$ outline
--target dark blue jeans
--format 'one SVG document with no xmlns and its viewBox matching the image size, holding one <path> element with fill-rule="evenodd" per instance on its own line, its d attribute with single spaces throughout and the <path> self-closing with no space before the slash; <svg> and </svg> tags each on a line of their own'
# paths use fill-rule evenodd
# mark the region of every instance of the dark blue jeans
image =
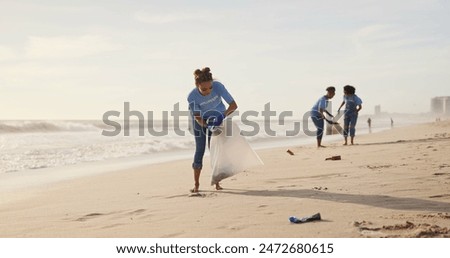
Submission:
<svg viewBox="0 0 450 258">
<path fill-rule="evenodd" d="M 193 117 L 193 126 L 195 139 L 196 147 L 194 156 L 194 160 L 192 166 L 193 169 L 202 169 L 203 163 L 203 159 L 206 147 L 206 139 L 208 135 L 208 144 L 211 136 L 211 132 L 197 123 Z"/>
<path fill-rule="evenodd" d="M 320 140 L 322 139 L 324 127 L 324 119 L 320 117 L 312 116 L 311 117 L 311 118 L 313 122 L 317 129 L 317 139 Z"/>
<path fill-rule="evenodd" d="M 349 114 L 345 114 L 344 121 L 344 137 L 346 137 L 350 134 L 351 138 L 355 136 L 355 129 L 357 121 L 358 115 L 357 113 L 351 113 Z"/>
</svg>

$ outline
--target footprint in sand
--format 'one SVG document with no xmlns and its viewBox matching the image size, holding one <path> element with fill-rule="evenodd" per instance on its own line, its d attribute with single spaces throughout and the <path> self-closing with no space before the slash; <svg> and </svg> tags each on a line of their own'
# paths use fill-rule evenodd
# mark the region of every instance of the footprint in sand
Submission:
<svg viewBox="0 0 450 258">
<path fill-rule="evenodd" d="M 450 173 L 442 173 L 444 172 L 440 173 L 442 172 L 436 172 L 438 173 L 434 173 L 433 175 L 438 176 L 446 175 L 450 175 Z"/>
<path fill-rule="evenodd" d="M 436 214 L 418 214 L 417 217 L 424 218 L 431 218 L 446 219 L 450 219 L 450 214 L 448 213 L 438 213 Z"/>
<path fill-rule="evenodd" d="M 127 213 L 129 215 L 137 215 L 142 213 L 146 211 L 146 209 L 137 209 L 139 210 L 135 210 Z"/>
<path fill-rule="evenodd" d="M 77 219 L 74 221 L 86 221 L 86 220 L 95 218 L 101 216 L 106 215 L 102 213 L 89 213 L 91 214 L 84 215 L 84 216 Z"/>
<path fill-rule="evenodd" d="M 441 169 L 445 168 L 450 167 L 450 165 L 446 164 L 441 164 L 441 166 L 440 164 L 438 168 Z"/>
<path fill-rule="evenodd" d="M 117 224 L 113 224 L 101 227 L 101 229 L 109 229 L 119 227 L 124 225 L 126 224 L 120 223 L 115 223 Z"/>
<path fill-rule="evenodd" d="M 368 168 L 372 170 L 380 170 L 386 168 L 390 168 L 394 165 L 389 165 L 390 164 L 386 165 L 367 165 L 366 168 Z"/>
<path fill-rule="evenodd" d="M 450 197 L 450 194 L 440 194 L 442 195 L 437 195 L 429 196 L 429 198 L 437 198 Z"/>
<path fill-rule="evenodd" d="M 277 186 L 277 188 L 281 189 L 288 188 L 293 188 L 298 186 L 296 185 L 285 185 L 281 186 Z"/>
<path fill-rule="evenodd" d="M 450 229 L 446 227 L 444 228 L 437 225 L 433 225 L 425 223 L 421 224 L 414 224 L 413 222 L 407 221 L 405 223 L 392 225 L 384 225 L 381 227 L 371 227 L 372 223 L 364 221 L 360 222 L 354 222 L 354 226 L 357 227 L 360 232 L 363 236 L 370 237 L 393 237 L 402 238 L 406 237 L 411 238 L 427 238 L 436 237 L 440 238 L 445 237 L 450 237 Z"/>
</svg>

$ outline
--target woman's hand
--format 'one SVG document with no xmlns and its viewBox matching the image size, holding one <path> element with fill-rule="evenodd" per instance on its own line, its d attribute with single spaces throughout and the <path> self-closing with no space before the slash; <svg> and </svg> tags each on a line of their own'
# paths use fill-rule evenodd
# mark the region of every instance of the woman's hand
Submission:
<svg viewBox="0 0 450 258">
<path fill-rule="evenodd" d="M 220 114 L 220 115 L 213 117 L 208 118 L 207 122 L 207 126 L 220 126 L 222 123 L 225 117 L 223 114 Z"/>
<path fill-rule="evenodd" d="M 238 106 L 237 105 L 235 101 L 232 101 L 234 102 L 230 103 L 228 108 L 225 112 L 224 115 L 225 117 L 229 115 L 236 110 Z"/>
</svg>

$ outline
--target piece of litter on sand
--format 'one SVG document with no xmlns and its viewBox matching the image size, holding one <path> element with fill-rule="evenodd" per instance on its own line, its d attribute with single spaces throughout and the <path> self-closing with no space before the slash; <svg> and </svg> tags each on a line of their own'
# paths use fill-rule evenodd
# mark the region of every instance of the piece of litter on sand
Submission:
<svg viewBox="0 0 450 258">
<path fill-rule="evenodd" d="M 289 148 L 286 152 L 290 154 L 290 155 L 294 155 L 294 154 Z"/>
<path fill-rule="evenodd" d="M 326 158 L 325 160 L 341 160 L 341 156 L 339 155 L 335 156 L 334 156 Z"/>
<path fill-rule="evenodd" d="M 320 213 L 316 213 L 316 214 L 309 216 L 304 217 L 302 218 L 298 218 L 294 216 L 289 217 L 289 221 L 292 223 L 296 223 L 296 224 L 300 223 L 304 223 L 317 220 L 321 220 L 321 216 Z"/>
</svg>

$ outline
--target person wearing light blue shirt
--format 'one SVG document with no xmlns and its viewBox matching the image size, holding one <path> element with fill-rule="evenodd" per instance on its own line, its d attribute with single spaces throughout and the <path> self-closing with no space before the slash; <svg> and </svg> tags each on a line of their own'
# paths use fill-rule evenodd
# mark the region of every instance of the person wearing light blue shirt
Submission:
<svg viewBox="0 0 450 258">
<path fill-rule="evenodd" d="M 210 138 L 211 134 L 210 130 L 206 130 L 208 126 L 217 126 L 221 124 L 224 118 L 233 112 L 237 109 L 237 105 L 235 101 L 223 84 L 217 81 L 213 80 L 210 68 L 206 67 L 201 70 L 199 69 L 194 71 L 195 84 L 196 86 L 189 94 L 187 99 L 191 116 L 193 121 L 193 125 L 196 147 L 192 167 L 194 171 L 194 188 L 190 191 L 196 194 L 199 190 L 199 180 L 203 163 L 203 158 L 206 147 L 206 137 Z M 223 188 L 216 182 L 216 190 L 220 190 Z M 222 100 L 223 99 L 228 104 L 228 108 L 226 108 Z"/>
<path fill-rule="evenodd" d="M 344 94 L 343 101 L 338 110 L 338 114 L 341 108 L 345 105 L 344 124 L 344 145 L 347 145 L 347 140 L 349 134 L 351 138 L 351 145 L 355 144 L 354 143 L 354 139 L 356 130 L 355 128 L 357 123 L 358 114 L 362 107 L 362 101 L 355 93 L 355 88 L 350 85 L 344 86 Z"/>
<path fill-rule="evenodd" d="M 321 97 L 315 104 L 312 108 L 310 114 L 312 120 L 317 129 L 317 146 L 318 148 L 323 147 L 322 142 L 323 133 L 324 129 L 324 123 L 325 117 L 324 113 L 328 114 L 329 116 L 333 117 L 333 115 L 329 113 L 326 109 L 328 100 L 333 98 L 335 94 L 335 87 L 331 86 L 326 89 L 327 93 L 327 94 Z"/>
</svg>

